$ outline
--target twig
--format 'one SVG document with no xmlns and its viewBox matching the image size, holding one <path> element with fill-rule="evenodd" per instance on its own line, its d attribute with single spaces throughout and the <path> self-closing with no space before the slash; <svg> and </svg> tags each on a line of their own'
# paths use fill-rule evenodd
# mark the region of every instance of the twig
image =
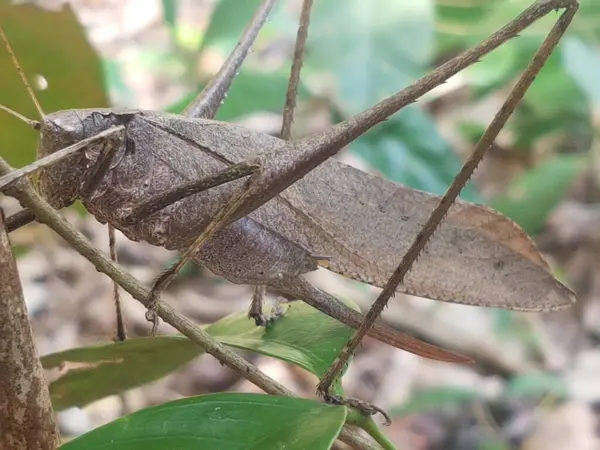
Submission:
<svg viewBox="0 0 600 450">
<path fill-rule="evenodd" d="M 36 216 L 28 209 L 23 209 L 10 216 L 6 220 L 6 228 L 9 234 L 10 233 L 34 221 Z"/>
<path fill-rule="evenodd" d="M 338 377 L 357 347 L 379 316 L 404 279 L 406 275 L 445 216 L 487 151 L 491 146 L 497 136 L 552 52 L 571 22 L 578 8 L 577 2 L 569 2 L 565 11 L 557 21 L 535 55 L 533 59 L 478 143 L 473 152 L 432 214 L 404 256 L 398 267 L 367 314 L 359 329 L 341 351 L 335 361 L 329 368 L 319 383 L 318 390 L 322 393 L 328 392 L 334 380 Z"/>
<path fill-rule="evenodd" d="M 286 100 L 284 109 L 281 133 L 281 139 L 285 140 L 289 140 L 291 136 L 291 129 L 293 121 L 294 113 L 299 82 L 308 33 L 308 29 L 310 21 L 310 16 L 313 0 L 304 0 L 303 2 L 300 20 L 300 24 L 298 29 L 294 52 L 293 60 L 288 87 L 286 93 Z"/>
<path fill-rule="evenodd" d="M 115 264 L 96 248 L 52 207 L 36 193 L 28 180 L 20 180 L 12 187 L 10 195 L 18 199 L 23 207 L 33 211 L 37 220 L 49 227 L 71 245 L 71 247 L 91 262 L 98 271 L 107 275 L 135 298 L 146 306 L 150 300 L 150 291 L 144 287 L 124 269 Z M 186 317 L 180 314 L 166 303 L 159 302 L 155 310 L 158 316 L 193 341 L 200 345 L 205 351 L 266 392 L 273 395 L 294 396 L 287 388 L 263 373 L 255 366 L 221 344 Z M 343 441 L 358 448 L 374 450 L 378 448 L 371 440 L 366 438 L 352 429 L 345 427 L 339 436 Z M 0 175 L 5 175 L 11 172 L 12 168 L 0 157 Z"/>
<path fill-rule="evenodd" d="M 127 336 L 126 327 L 125 327 L 118 282 L 117 284 L 113 279 L 113 297 L 115 309 L 116 322 L 115 339 L 118 342 L 122 342 L 126 340 Z M 116 231 L 113 226 L 109 225 L 108 228 L 109 248 L 110 258 L 116 265 L 118 262 L 118 255 L 116 247 Z"/>
<path fill-rule="evenodd" d="M 50 396 L 33 337 L 16 264 L 6 230 L 3 212 L 0 208 L 0 439 L 2 448 L 18 450 L 36 449 L 49 450 L 58 448 L 61 440 L 54 419 Z"/>
</svg>

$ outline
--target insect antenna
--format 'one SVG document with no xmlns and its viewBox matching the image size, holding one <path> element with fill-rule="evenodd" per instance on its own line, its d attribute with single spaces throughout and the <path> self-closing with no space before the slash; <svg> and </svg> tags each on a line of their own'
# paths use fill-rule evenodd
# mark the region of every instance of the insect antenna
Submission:
<svg viewBox="0 0 600 450">
<path fill-rule="evenodd" d="M 39 131 L 41 127 L 41 122 L 30 119 L 19 113 L 1 104 L 0 105 L 0 109 L 5 111 L 10 114 L 22 121 L 26 123 L 31 127 L 34 129 Z"/>
<path fill-rule="evenodd" d="M 11 45 L 2 27 L 0 25 L 0 35 L 11 58 L 15 67 L 29 94 L 41 118 L 43 118 L 45 115 L 33 90 L 30 85 Z M 7 111 L 10 112 L 17 117 L 21 118 L 23 120 L 24 116 L 18 115 L 14 111 Z M 4 107 L 1 109 L 7 110 L 9 109 Z M 27 119 L 26 122 L 30 119 Z"/>
</svg>

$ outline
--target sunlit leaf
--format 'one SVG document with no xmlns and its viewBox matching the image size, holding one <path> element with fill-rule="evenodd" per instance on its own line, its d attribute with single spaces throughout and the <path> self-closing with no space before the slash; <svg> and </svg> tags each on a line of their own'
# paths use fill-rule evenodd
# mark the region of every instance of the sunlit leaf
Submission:
<svg viewBox="0 0 600 450">
<path fill-rule="evenodd" d="M 204 352 L 200 347 L 186 338 L 175 336 L 159 336 L 152 338 L 129 339 L 123 342 L 110 343 L 72 349 L 42 357 L 41 361 L 45 370 L 51 370 L 51 379 L 49 386 L 53 407 L 57 411 L 74 406 L 82 406 L 96 400 L 162 378 Z"/>
<path fill-rule="evenodd" d="M 243 69 L 234 80 L 227 97 L 220 107 L 216 118 L 223 121 L 232 120 L 256 111 L 282 112 L 284 105 L 289 73 L 282 71 L 267 73 L 261 73 L 251 70 Z M 181 113 L 196 96 L 195 92 L 188 95 L 174 105 L 168 108 L 168 112 Z M 304 85 L 299 86 L 299 99 L 308 98 L 308 93 Z M 198 91 L 199 93 L 204 86 L 199 86 Z"/>
</svg>

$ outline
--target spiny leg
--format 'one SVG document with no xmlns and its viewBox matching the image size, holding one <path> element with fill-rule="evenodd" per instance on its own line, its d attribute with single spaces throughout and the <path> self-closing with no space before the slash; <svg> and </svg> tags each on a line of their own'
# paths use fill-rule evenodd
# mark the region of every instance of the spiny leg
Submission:
<svg viewBox="0 0 600 450">
<path fill-rule="evenodd" d="M 218 231 L 227 226 L 230 220 L 236 213 L 243 201 L 259 186 L 255 181 L 261 174 L 261 170 L 259 169 L 252 174 L 244 187 L 236 194 L 231 199 L 219 212 L 204 229 L 200 235 L 186 250 L 182 255 L 180 260 L 170 268 L 161 274 L 155 282 L 151 290 L 151 295 L 146 316 L 146 320 L 153 322 L 152 334 L 155 334 L 158 324 L 158 319 L 155 310 L 156 305 L 158 301 L 160 291 L 167 287 L 184 266 L 213 235 Z"/>
<path fill-rule="evenodd" d="M 259 6 L 240 40 L 215 77 L 196 98 L 190 104 L 183 113 L 186 117 L 195 118 L 213 118 L 226 96 L 233 79 L 238 72 L 266 19 L 277 0 L 264 0 Z M 272 318 L 266 317 L 263 313 L 263 303 L 265 290 L 265 286 L 255 286 L 248 316 L 255 319 L 257 326 L 266 326 Z M 131 216 L 148 214 L 148 210 L 155 208 L 159 204 L 169 205 L 169 199 L 179 196 L 179 192 L 163 193 L 164 201 L 155 200 L 155 204 L 142 208 L 135 208 L 138 210 Z"/>
<path fill-rule="evenodd" d="M 362 408 L 365 413 L 371 414 L 382 411 L 380 409 L 354 400 L 342 399 L 329 393 L 334 382 L 339 376 L 357 347 L 379 316 L 389 300 L 395 293 L 399 284 L 403 282 L 404 278 L 447 213 L 464 186 L 470 178 L 486 152 L 490 147 L 512 113 L 562 37 L 577 10 L 577 5 L 567 8 L 558 20 L 534 56 L 532 61 L 483 135 L 469 158 L 438 205 L 432 213 L 413 243 L 404 256 L 398 267 L 367 314 L 359 329 L 351 339 L 340 352 L 334 362 L 323 376 L 318 386 L 318 392 L 329 401 L 335 403 L 342 403 L 352 406 Z"/>
<path fill-rule="evenodd" d="M 281 139 L 289 141 L 291 137 L 291 130 L 293 121 L 302 64 L 305 51 L 311 12 L 313 0 L 304 0 L 302 6 L 298 31 L 295 45 L 292 66 L 286 96 L 281 131 Z M 275 312 L 268 316 L 264 314 L 263 308 L 264 304 L 265 286 L 254 286 L 250 309 L 248 316 L 256 321 L 257 326 L 266 326 L 282 314 L 279 312 Z"/>
<path fill-rule="evenodd" d="M 120 342 L 125 341 L 127 337 L 125 325 L 124 323 L 119 289 L 119 285 L 113 281 L 113 297 L 115 305 L 116 320 L 115 341 Z M 118 262 L 118 258 L 115 237 L 115 228 L 111 225 L 108 226 L 109 246 L 110 258 L 116 265 Z"/>
<path fill-rule="evenodd" d="M 233 165 L 219 172 L 214 175 L 205 177 L 198 180 L 194 180 L 172 188 L 146 201 L 141 202 L 134 207 L 126 221 L 129 223 L 135 223 L 156 212 L 182 199 L 195 194 L 221 185 L 250 175 L 257 171 L 260 166 L 255 158 L 247 160 Z"/>
</svg>

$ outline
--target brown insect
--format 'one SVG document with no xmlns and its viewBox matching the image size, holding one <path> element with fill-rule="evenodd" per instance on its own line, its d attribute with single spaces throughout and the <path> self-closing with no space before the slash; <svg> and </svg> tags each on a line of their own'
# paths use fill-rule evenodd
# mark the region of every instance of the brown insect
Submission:
<svg viewBox="0 0 600 450">
<path fill-rule="evenodd" d="M 0 189 L 10 194 L 12 184 L 24 174 L 43 168 L 40 175 L 41 194 L 56 209 L 64 208 L 79 199 L 98 220 L 122 231 L 128 238 L 183 251 L 182 261 L 159 277 L 152 290 L 154 299 L 188 259 L 193 259 L 232 282 L 256 286 L 251 314 L 260 325 L 269 321 L 262 313 L 262 286 L 271 286 L 302 300 L 343 323 L 358 329 L 364 317 L 306 281 L 302 276 L 323 264 L 328 270 L 384 289 L 368 321 L 334 370 L 326 376 L 319 389 L 327 395 L 333 377 L 365 333 L 387 343 L 422 356 L 443 361 L 464 362 L 469 359 L 418 340 L 375 320 L 391 295 L 396 291 L 447 302 L 529 311 L 544 311 L 571 306 L 575 295 L 554 276 L 528 236 L 511 220 L 489 208 L 455 199 L 572 18 L 578 6 L 574 1 L 540 0 L 491 37 L 391 97 L 323 133 L 290 142 L 232 124 L 211 120 L 274 1 L 263 1 L 248 32 L 217 77 L 183 115 L 137 110 L 93 109 L 61 111 L 44 115 L 41 122 L 30 122 L 40 133 L 37 164 L 0 178 Z M 567 8 L 529 69 L 481 141 L 474 154 L 444 198 L 408 188 L 329 159 L 349 143 L 498 46 L 558 6 Z M 27 210 L 11 220 L 14 227 L 35 217 Z M 301 25 L 295 62 L 301 61 L 303 38 Z M 292 100 L 288 100 L 284 130 L 289 128 Z M 309 18 L 303 16 L 304 32 Z"/>
</svg>

